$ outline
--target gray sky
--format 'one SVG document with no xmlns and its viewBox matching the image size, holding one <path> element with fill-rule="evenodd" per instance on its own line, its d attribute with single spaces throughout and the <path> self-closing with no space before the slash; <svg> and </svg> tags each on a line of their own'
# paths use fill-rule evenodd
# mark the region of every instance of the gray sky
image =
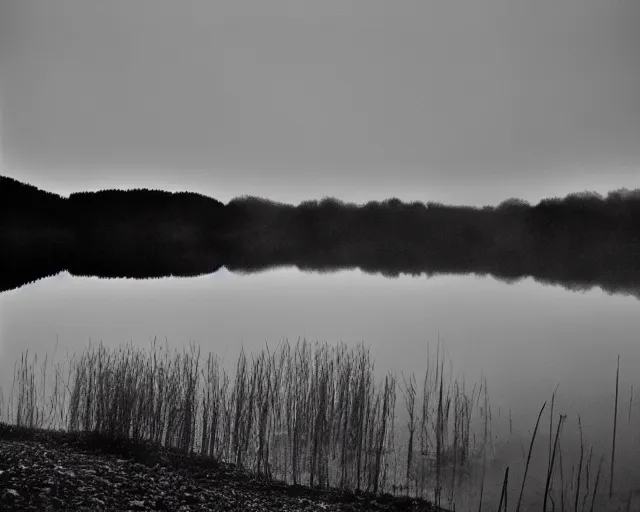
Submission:
<svg viewBox="0 0 640 512">
<path fill-rule="evenodd" d="M 237 0 L 1 0 L 0 11 L 3 173 L 63 193 L 84 189 L 137 186 L 198 190 L 225 200 L 245 192 L 293 201 L 326 195 L 361 201 L 394 195 L 404 198 L 458 202 L 497 202 L 513 195 L 531 200 L 586 189 L 639 188 L 640 138 L 640 2 L 634 0 Z"/>
</svg>

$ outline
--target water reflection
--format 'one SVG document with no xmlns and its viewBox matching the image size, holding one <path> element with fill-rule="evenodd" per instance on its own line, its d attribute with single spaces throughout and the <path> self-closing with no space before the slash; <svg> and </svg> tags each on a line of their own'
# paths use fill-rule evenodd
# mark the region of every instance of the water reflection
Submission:
<svg viewBox="0 0 640 512">
<path fill-rule="evenodd" d="M 40 357 L 52 352 L 57 337 L 59 341 L 58 356 L 64 361 L 67 349 L 80 355 L 90 342 L 116 348 L 125 341 L 145 350 L 153 337 L 179 349 L 195 341 L 205 354 L 211 352 L 222 357 L 231 373 L 241 346 L 248 353 L 258 353 L 268 344 L 272 349 L 285 337 L 294 344 L 299 337 L 333 344 L 343 341 L 352 347 L 361 342 L 370 348 L 379 379 L 389 370 L 397 376 L 424 373 L 426 360 L 434 355 L 438 337 L 446 358 L 445 370 L 454 379 L 466 381 L 468 389 L 485 377 L 492 409 L 492 431 L 495 437 L 487 489 L 499 488 L 505 465 L 511 465 L 513 476 L 522 464 L 522 448 L 526 451 L 537 412 L 559 384 L 554 413 L 569 415 L 562 434 L 565 463 L 579 450 L 577 419 L 579 413 L 588 442 L 610 447 L 616 356 L 621 354 L 618 455 L 620 485 L 636 466 L 632 451 L 639 446 L 636 425 L 640 412 L 636 404 L 629 403 L 631 385 L 640 390 L 637 369 L 640 365 L 640 352 L 637 341 L 640 324 L 636 299 L 619 295 L 609 296 L 597 289 L 580 293 L 569 292 L 561 287 L 541 286 L 528 278 L 513 286 L 492 279 L 455 276 L 386 278 L 353 271 L 317 275 L 290 269 L 243 275 L 223 270 L 202 277 L 137 280 L 74 277 L 66 273 L 0 295 L 0 310 L 2 314 L 2 389 L 10 389 L 13 365 L 25 350 Z M 549 420 L 545 414 L 546 427 L 537 435 L 540 451 L 534 458 L 530 484 L 533 488 L 546 463 Z M 397 408 L 399 421 L 407 417 L 400 399 Z"/>
</svg>

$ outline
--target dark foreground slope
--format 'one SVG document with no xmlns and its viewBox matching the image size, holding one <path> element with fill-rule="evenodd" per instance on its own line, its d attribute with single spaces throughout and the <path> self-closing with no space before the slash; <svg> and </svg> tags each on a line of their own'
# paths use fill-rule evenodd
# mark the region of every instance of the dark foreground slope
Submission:
<svg viewBox="0 0 640 512">
<path fill-rule="evenodd" d="M 350 493 L 329 489 L 315 489 L 269 481 L 228 464 L 220 463 L 208 458 L 189 456 L 167 449 L 109 441 L 93 435 L 18 428 L 0 423 L 0 510 L 9 512 L 14 510 L 115 511 L 310 511 L 322 510 L 345 511 L 444 511 L 423 500 L 394 497 L 390 495 L 376 496 L 363 493 Z"/>
</svg>

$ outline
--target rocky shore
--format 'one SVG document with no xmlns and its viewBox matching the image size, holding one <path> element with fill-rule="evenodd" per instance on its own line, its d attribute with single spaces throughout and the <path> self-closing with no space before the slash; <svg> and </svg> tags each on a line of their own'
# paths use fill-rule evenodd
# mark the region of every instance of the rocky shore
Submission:
<svg viewBox="0 0 640 512">
<path fill-rule="evenodd" d="M 135 444 L 129 441 L 113 442 L 91 434 L 61 432 L 20 428 L 0 423 L 0 510 L 9 511 L 31 510 L 36 511 L 182 511 L 395 511 L 447 512 L 424 500 L 388 495 L 373 495 L 361 492 L 347 492 L 335 489 L 319 489 L 270 481 L 229 464 L 172 450 Z"/>
</svg>

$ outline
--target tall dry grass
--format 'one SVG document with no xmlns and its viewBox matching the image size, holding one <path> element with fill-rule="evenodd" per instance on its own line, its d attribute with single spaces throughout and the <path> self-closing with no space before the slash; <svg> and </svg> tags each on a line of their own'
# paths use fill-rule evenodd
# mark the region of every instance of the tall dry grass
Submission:
<svg viewBox="0 0 640 512">
<path fill-rule="evenodd" d="M 465 386 L 444 378 L 444 358 L 436 362 L 435 379 L 428 366 L 419 396 L 415 374 L 403 380 L 403 388 L 390 373 L 377 383 L 369 350 L 362 344 L 350 349 L 345 345 L 312 344 L 304 340 L 291 345 L 286 341 L 271 352 L 268 347 L 249 356 L 240 350 L 233 375 L 226 371 L 220 359 L 211 353 L 204 359 L 195 344 L 178 352 L 153 340 L 148 350 L 135 348 L 130 344 L 111 351 L 102 344 L 89 346 L 80 356 L 68 358 L 65 378 L 64 365 L 56 364 L 51 381 L 46 382 L 47 360 L 42 365 L 41 387 L 36 380 L 37 356 L 30 360 L 27 353 L 17 362 L 7 415 L 16 426 L 96 433 L 115 439 L 127 439 L 176 449 L 231 462 L 270 478 L 322 487 L 330 486 L 375 492 L 392 491 L 427 497 L 433 494 L 440 503 L 445 485 L 449 484 L 449 502 L 474 456 L 470 434 L 473 398 L 466 395 Z M 409 413 L 408 442 L 405 446 L 401 427 L 396 420 L 396 389 L 402 388 Z M 398 456 L 404 452 L 404 466 Z"/>
<path fill-rule="evenodd" d="M 485 472 L 493 438 L 490 433 L 492 421 L 486 378 L 468 394 L 466 384 L 445 376 L 444 358 L 438 344 L 435 360 L 427 353 L 426 370 L 419 386 L 416 375 L 403 376 L 400 383 L 388 372 L 382 380 L 375 378 L 374 362 L 363 344 L 350 348 L 342 343 L 335 346 L 298 340 L 294 345 L 285 340 L 272 352 L 267 345 L 260 353 L 248 355 L 241 349 L 233 372 L 228 372 L 219 358 L 211 353 L 204 359 L 194 343 L 180 352 L 153 341 L 148 350 L 134 348 L 130 343 L 110 351 L 102 344 L 91 346 L 79 356 L 67 354 L 67 360 L 50 371 L 48 357 L 41 361 L 38 381 L 38 358 L 25 353 L 15 365 L 11 392 L 7 401 L 0 389 L 0 410 L 15 426 L 98 433 L 112 439 L 125 439 L 173 448 L 234 463 L 269 478 L 296 484 L 378 492 L 391 492 L 423 497 L 454 509 L 461 504 L 461 490 L 466 486 L 471 507 L 471 483 L 479 487 L 478 507 L 484 511 Z M 570 464 L 571 476 L 567 481 L 566 459 L 560 435 L 566 416 L 560 415 L 553 442 L 550 434 L 543 507 L 550 500 L 551 510 L 594 509 L 604 458 L 601 454 L 595 478 L 590 468 L 594 450 L 585 445 L 579 415 L 580 447 L 577 463 Z M 531 440 L 515 510 L 520 510 L 536 435 L 546 403 L 540 409 Z M 499 508 L 507 506 L 509 471 L 504 472 Z M 404 399 L 404 422 L 399 421 L 396 404 L 398 388 Z M 548 431 L 552 433 L 556 388 L 552 396 Z M 614 443 L 616 430 L 617 392 L 614 417 Z M 610 464 L 612 469 L 616 450 L 612 446 Z M 561 485 L 554 487 L 555 475 L 559 473 Z M 559 471 L 553 471 L 557 454 Z M 512 431 L 511 410 L 508 431 Z"/>
</svg>

